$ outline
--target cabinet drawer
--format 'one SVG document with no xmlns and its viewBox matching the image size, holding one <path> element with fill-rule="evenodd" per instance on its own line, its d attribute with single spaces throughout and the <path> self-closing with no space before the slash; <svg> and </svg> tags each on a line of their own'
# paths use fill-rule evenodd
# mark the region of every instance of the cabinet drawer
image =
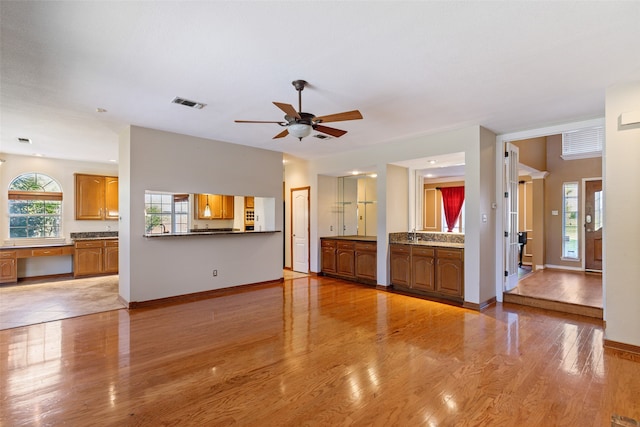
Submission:
<svg viewBox="0 0 640 427">
<path fill-rule="evenodd" d="M 437 254 L 438 258 L 455 259 L 459 260 L 463 260 L 463 251 L 461 250 L 456 250 L 438 249 Z"/>
<path fill-rule="evenodd" d="M 102 240 L 93 240 L 91 241 L 83 241 L 77 242 L 75 243 L 75 247 L 76 249 L 89 248 L 100 248 L 104 245 Z"/>
<path fill-rule="evenodd" d="M 417 247 L 413 247 L 412 250 L 412 254 L 418 256 L 428 256 L 432 257 L 435 256 L 435 249 L 433 248 Z"/>
<path fill-rule="evenodd" d="M 336 241 L 334 240 L 323 240 L 325 239 L 321 240 L 321 247 L 331 248 L 335 248 L 336 246 Z"/>
<path fill-rule="evenodd" d="M 16 256 L 16 251 L 0 251 L 0 259 L 6 259 L 15 258 Z"/>
<path fill-rule="evenodd" d="M 353 242 L 339 242 L 337 243 L 337 247 L 338 249 L 347 250 L 354 250 L 355 248 L 355 243 Z"/>
<path fill-rule="evenodd" d="M 377 248 L 377 247 L 376 243 L 365 243 L 359 242 L 355 244 L 355 250 L 361 252 L 375 252 Z"/>
<path fill-rule="evenodd" d="M 392 244 L 391 246 L 390 244 L 390 249 L 392 253 L 403 254 L 409 254 L 411 250 L 411 247 L 407 245 Z"/>
<path fill-rule="evenodd" d="M 109 247 L 118 247 L 119 241 L 117 240 L 105 240 L 104 242 L 104 246 Z"/>
<path fill-rule="evenodd" d="M 43 248 L 41 249 L 33 249 L 31 252 L 31 256 L 35 257 L 50 256 L 56 256 L 63 255 L 63 248 Z"/>
</svg>

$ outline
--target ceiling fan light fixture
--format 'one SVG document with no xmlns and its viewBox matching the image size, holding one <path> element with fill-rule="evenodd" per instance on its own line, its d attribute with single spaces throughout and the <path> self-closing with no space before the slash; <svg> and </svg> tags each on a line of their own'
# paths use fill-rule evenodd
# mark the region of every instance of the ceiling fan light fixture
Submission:
<svg viewBox="0 0 640 427">
<path fill-rule="evenodd" d="M 310 135 L 313 129 L 311 125 L 300 123 L 293 123 L 287 127 L 289 134 L 299 139 L 300 140 L 305 137 Z"/>
</svg>

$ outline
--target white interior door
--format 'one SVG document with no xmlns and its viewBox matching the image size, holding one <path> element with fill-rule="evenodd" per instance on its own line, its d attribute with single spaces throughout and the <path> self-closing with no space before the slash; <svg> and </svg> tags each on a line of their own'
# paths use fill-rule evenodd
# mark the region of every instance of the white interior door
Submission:
<svg viewBox="0 0 640 427">
<path fill-rule="evenodd" d="M 507 142 L 505 145 L 505 193 L 505 223 L 506 227 L 505 234 L 505 274 L 506 278 L 505 283 L 505 291 L 509 291 L 517 286 L 518 280 L 519 253 L 518 232 L 518 185 L 519 175 L 518 171 L 519 159 L 519 152 L 518 147 Z"/>
<path fill-rule="evenodd" d="M 291 190 L 292 210 L 292 269 L 298 272 L 309 273 L 309 188 Z"/>
</svg>

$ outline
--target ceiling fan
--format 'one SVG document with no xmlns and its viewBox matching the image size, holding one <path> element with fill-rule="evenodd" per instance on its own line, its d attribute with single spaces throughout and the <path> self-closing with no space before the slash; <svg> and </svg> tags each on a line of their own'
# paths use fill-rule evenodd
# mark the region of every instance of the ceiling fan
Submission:
<svg viewBox="0 0 640 427">
<path fill-rule="evenodd" d="M 287 128 L 272 138 L 274 139 L 281 138 L 290 134 L 301 141 L 303 137 L 308 136 L 313 130 L 336 137 L 339 137 L 347 133 L 347 131 L 325 126 L 321 123 L 355 120 L 363 118 L 360 112 L 356 110 L 316 117 L 314 114 L 302 112 L 301 101 L 301 95 L 304 88 L 308 83 L 304 80 L 296 80 L 291 83 L 298 92 L 298 112 L 291 104 L 272 102 L 285 113 L 284 121 L 265 121 L 235 120 L 236 123 L 274 123 Z"/>
</svg>

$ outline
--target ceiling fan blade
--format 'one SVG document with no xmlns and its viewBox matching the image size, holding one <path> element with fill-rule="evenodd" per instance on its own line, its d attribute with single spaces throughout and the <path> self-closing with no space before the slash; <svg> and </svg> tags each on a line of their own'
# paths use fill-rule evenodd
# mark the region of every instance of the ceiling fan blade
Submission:
<svg viewBox="0 0 640 427">
<path fill-rule="evenodd" d="M 282 121 L 262 121 L 244 120 L 236 120 L 233 122 L 240 123 L 275 123 L 279 124 L 286 125 L 286 123 Z"/>
<path fill-rule="evenodd" d="M 319 125 L 313 126 L 316 131 L 331 135 L 335 137 L 339 137 L 347 133 L 347 131 L 342 130 L 325 126 Z"/>
<path fill-rule="evenodd" d="M 283 103 L 273 102 L 274 106 L 275 105 L 283 111 L 286 115 L 300 119 L 301 117 L 292 105 Z"/>
<path fill-rule="evenodd" d="M 357 110 L 353 110 L 351 111 L 317 117 L 313 120 L 315 121 L 324 123 L 331 122 L 344 121 L 362 119 L 363 117 L 361 113 Z"/>
<path fill-rule="evenodd" d="M 287 136 L 289 133 L 287 129 L 283 130 L 283 131 L 272 138 L 273 139 L 281 138 Z"/>
</svg>

